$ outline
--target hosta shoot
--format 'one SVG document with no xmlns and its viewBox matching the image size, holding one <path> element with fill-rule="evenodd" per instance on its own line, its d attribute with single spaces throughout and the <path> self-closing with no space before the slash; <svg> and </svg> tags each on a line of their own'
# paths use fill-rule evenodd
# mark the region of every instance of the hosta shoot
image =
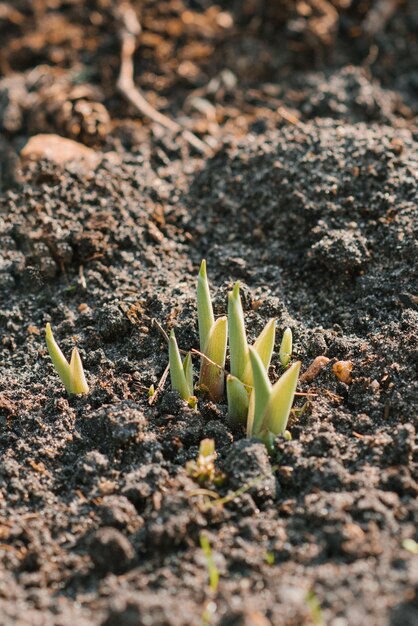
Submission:
<svg viewBox="0 0 418 626">
<path fill-rule="evenodd" d="M 242 304 L 239 289 L 239 282 L 236 282 L 232 291 L 228 295 L 228 318 L 231 373 L 227 378 L 227 394 L 229 415 L 233 420 L 245 423 L 249 414 L 251 419 L 251 410 L 249 411 L 253 381 L 253 373 L 249 356 L 249 347 L 247 341 Z M 258 354 L 267 372 L 269 368 L 274 345 L 276 321 L 272 319 L 266 325 L 252 347 Z"/>
<path fill-rule="evenodd" d="M 178 392 L 183 399 L 193 406 L 195 403 L 195 398 L 193 395 L 193 374 L 192 361 L 190 351 L 186 356 L 183 361 L 182 361 L 174 331 L 173 329 L 170 334 L 169 343 L 169 366 L 172 389 Z"/>
<path fill-rule="evenodd" d="M 199 387 L 207 392 L 210 398 L 215 402 L 221 402 L 224 392 L 224 372 L 227 343 L 227 335 L 228 329 L 226 317 L 222 317 L 215 321 L 207 277 L 205 260 L 203 260 L 199 271 L 197 289 L 197 302 L 200 348 L 200 352 L 204 355 L 201 359 L 201 363 L 199 383 Z"/>
<path fill-rule="evenodd" d="M 54 367 L 60 378 L 68 394 L 86 394 L 89 390 L 86 380 L 82 363 L 77 347 L 74 346 L 69 364 L 54 338 L 50 324 L 46 324 L 46 342 L 48 351 Z"/>
<path fill-rule="evenodd" d="M 230 374 L 244 383 L 250 384 L 250 380 L 244 380 L 244 373 L 246 372 L 249 359 L 248 347 L 244 321 L 244 317 L 240 294 L 240 283 L 236 282 L 232 291 L 228 293 L 228 324 L 230 352 Z"/>
<path fill-rule="evenodd" d="M 294 399 L 301 363 L 295 361 L 273 386 L 271 384 L 261 358 L 254 349 L 250 347 L 249 352 L 253 372 L 254 392 L 254 411 L 251 435 L 261 439 L 270 448 L 275 437 L 284 434 Z"/>
</svg>

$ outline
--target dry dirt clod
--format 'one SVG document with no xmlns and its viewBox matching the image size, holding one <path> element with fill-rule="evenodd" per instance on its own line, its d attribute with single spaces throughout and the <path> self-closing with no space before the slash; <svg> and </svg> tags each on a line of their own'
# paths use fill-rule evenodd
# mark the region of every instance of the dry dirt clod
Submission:
<svg viewBox="0 0 418 626">
<path fill-rule="evenodd" d="M 299 381 L 303 383 L 312 382 L 329 363 L 330 359 L 324 356 L 317 356 L 314 360 L 310 365 L 306 371 L 300 376 Z"/>
</svg>

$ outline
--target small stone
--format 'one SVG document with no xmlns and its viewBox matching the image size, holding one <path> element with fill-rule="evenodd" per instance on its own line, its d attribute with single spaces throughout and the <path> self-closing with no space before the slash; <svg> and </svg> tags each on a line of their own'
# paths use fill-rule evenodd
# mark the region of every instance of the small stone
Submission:
<svg viewBox="0 0 418 626">
<path fill-rule="evenodd" d="M 103 574 L 110 572 L 120 574 L 128 570 L 135 556 L 135 552 L 131 543 L 122 533 L 115 529 L 110 527 L 103 527 L 96 531 L 90 539 L 89 551 L 92 560 L 97 569 Z"/>
<path fill-rule="evenodd" d="M 99 513 L 104 525 L 113 527 L 121 530 L 130 527 L 137 521 L 139 517 L 133 504 L 124 496 L 112 496 L 114 495 L 104 497 L 100 507 Z"/>
<path fill-rule="evenodd" d="M 240 611 L 236 611 L 227 613 L 222 619 L 219 626 L 271 626 L 271 622 L 263 615 L 259 611 L 245 610 Z"/>
</svg>

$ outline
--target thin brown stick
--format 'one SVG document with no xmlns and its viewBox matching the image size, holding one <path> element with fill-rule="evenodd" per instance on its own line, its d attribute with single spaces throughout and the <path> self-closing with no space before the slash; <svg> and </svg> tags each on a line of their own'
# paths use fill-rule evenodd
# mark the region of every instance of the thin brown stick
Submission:
<svg viewBox="0 0 418 626">
<path fill-rule="evenodd" d="M 228 373 L 224 368 L 212 360 L 203 353 L 194 348 L 193 348 L 189 351 L 193 354 L 195 354 L 199 356 L 205 360 L 210 364 L 216 367 L 222 371 Z"/>
<path fill-rule="evenodd" d="M 153 405 L 155 402 L 159 394 L 162 390 L 165 384 L 169 371 L 169 365 L 167 365 L 154 393 L 150 399 L 149 397 L 149 402 L 148 400 L 149 405 Z"/>
<path fill-rule="evenodd" d="M 135 12 L 129 2 L 122 2 L 115 11 L 115 16 L 119 25 L 119 36 L 121 43 L 121 60 L 120 71 L 117 83 L 117 87 L 119 91 L 141 114 L 146 116 L 164 128 L 175 133 L 180 133 L 188 143 L 201 153 L 206 154 L 210 149 L 208 145 L 178 123 L 155 109 L 146 99 L 139 88 L 134 84 L 134 66 L 133 57 L 137 47 L 138 39 L 141 33 L 141 26 Z"/>
<path fill-rule="evenodd" d="M 167 344 L 169 344 L 169 336 L 159 322 L 154 318 L 152 320 L 152 325 L 155 326 L 160 333 L 163 337 Z"/>
<path fill-rule="evenodd" d="M 216 363 L 204 354 L 193 347 L 190 352 L 199 356 L 204 359 L 209 363 L 215 366 L 223 371 L 227 371 L 223 367 Z M 152 319 L 152 323 L 158 330 L 163 337 L 167 344 L 169 343 L 169 337 L 167 333 L 161 325 L 156 319 Z M 182 354 L 187 354 L 188 351 L 179 348 L 179 352 Z"/>
</svg>

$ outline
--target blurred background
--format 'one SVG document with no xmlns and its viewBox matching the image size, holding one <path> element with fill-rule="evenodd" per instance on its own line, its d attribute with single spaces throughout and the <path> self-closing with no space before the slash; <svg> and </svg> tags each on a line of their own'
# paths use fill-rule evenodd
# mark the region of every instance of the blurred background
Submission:
<svg viewBox="0 0 418 626">
<path fill-rule="evenodd" d="M 418 1 L 410 0 L 227 0 L 216 2 L 208 0 L 133 0 L 129 3 L 106 0 L 15 0 L 0 3 L 0 130 L 6 140 L 17 145 L 30 135 L 43 132 L 54 133 L 103 149 L 129 149 L 142 142 L 149 129 L 149 120 L 116 88 L 121 61 L 121 32 L 124 15 L 141 27 L 141 33 L 135 25 L 134 80 L 151 106 L 187 128 L 212 146 L 225 136 L 259 132 L 283 124 L 296 124 L 315 117 L 330 117 L 347 121 L 385 122 L 398 125 L 409 124 L 418 112 Z"/>
</svg>

